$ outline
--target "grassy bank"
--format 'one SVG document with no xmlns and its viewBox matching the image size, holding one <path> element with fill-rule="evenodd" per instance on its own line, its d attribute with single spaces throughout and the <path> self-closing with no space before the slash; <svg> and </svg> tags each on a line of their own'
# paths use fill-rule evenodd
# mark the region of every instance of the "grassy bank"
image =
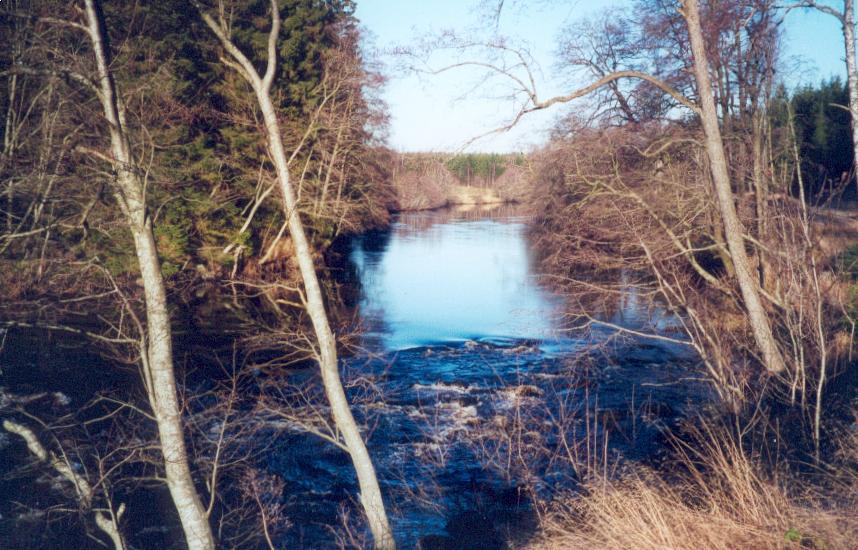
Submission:
<svg viewBox="0 0 858 550">
<path fill-rule="evenodd" d="M 561 498 L 544 518 L 541 538 L 528 547 L 532 550 L 603 548 L 632 548 L 645 550 L 774 549 L 802 548 L 844 550 L 855 548 L 858 525 L 855 475 L 847 463 L 858 458 L 858 449 L 854 441 L 844 450 L 843 463 L 830 465 L 821 483 L 817 472 L 815 483 L 788 473 L 776 474 L 726 432 L 717 431 L 677 443 L 673 475 L 642 468 L 617 480 L 596 476 L 586 484 L 584 496 Z"/>
</svg>

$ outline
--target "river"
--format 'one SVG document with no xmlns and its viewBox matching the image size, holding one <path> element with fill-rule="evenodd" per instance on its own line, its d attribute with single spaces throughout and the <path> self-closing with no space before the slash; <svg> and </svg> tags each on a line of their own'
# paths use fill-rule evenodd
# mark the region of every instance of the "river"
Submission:
<svg viewBox="0 0 858 550">
<path fill-rule="evenodd" d="M 683 346 L 643 339 L 610 339 L 611 330 L 594 330 L 585 336 L 565 330 L 563 299 L 540 281 L 527 235 L 528 218 L 507 206 L 489 212 L 448 210 L 400 214 L 389 231 L 368 234 L 354 239 L 350 254 L 360 286 L 361 352 L 346 361 L 345 370 L 353 376 L 369 376 L 380 392 L 370 402 L 355 400 L 356 415 L 368 426 L 368 441 L 391 512 L 397 538 L 402 548 L 503 548 L 508 539 L 526 540 L 533 525 L 531 494 L 545 499 L 560 491 L 575 489 L 579 470 L 551 457 L 563 438 L 589 438 L 608 446 L 611 457 L 653 461 L 662 450 L 661 428 L 683 416 L 688 400 L 700 400 L 706 391 L 688 377 L 689 353 Z M 334 547 L 329 528 L 340 524 L 341 506 L 356 494 L 354 477 L 343 453 L 322 441 L 295 434 L 274 455 L 270 467 L 288 481 L 286 492 L 294 503 L 289 512 L 298 526 L 284 536 L 284 547 Z M 636 325 L 644 314 L 634 300 L 625 300 L 609 321 L 619 325 Z M 524 477 L 536 477 L 536 494 L 523 489 Z M 605 442 L 606 426 L 624 435 Z M 522 450 L 508 443 L 513 436 L 521 438 Z M 584 444 L 579 458 L 586 461 Z"/>
</svg>

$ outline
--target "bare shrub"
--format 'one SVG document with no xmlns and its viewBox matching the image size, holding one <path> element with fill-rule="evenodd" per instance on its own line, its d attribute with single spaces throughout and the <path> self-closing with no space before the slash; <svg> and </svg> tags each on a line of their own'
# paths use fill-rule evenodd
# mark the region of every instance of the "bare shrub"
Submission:
<svg viewBox="0 0 858 550">
<path fill-rule="evenodd" d="M 706 159 L 694 129 L 654 123 L 648 127 L 577 130 L 572 138 L 557 141 L 536 157 L 540 222 L 536 233 L 544 267 L 569 300 L 573 325 L 605 324 L 619 296 L 632 297 L 652 311 L 652 318 L 636 327 L 612 327 L 659 339 L 669 337 L 694 349 L 718 394 L 735 410 L 756 402 L 761 388 L 810 410 L 817 443 L 824 405 L 823 386 L 843 365 L 852 347 L 851 336 L 840 329 L 845 299 L 830 255 L 820 254 L 820 211 L 807 205 L 803 197 L 790 197 L 794 161 L 788 147 L 774 156 L 764 204 L 755 203 L 753 194 L 740 194 L 739 213 L 747 230 L 745 236 L 766 308 L 774 324 L 779 347 L 787 359 L 787 369 L 769 385 L 757 375 L 760 359 L 734 278 L 708 176 Z M 673 320 L 665 325 L 663 313 L 669 314 Z"/>
<path fill-rule="evenodd" d="M 424 155 L 400 155 L 396 158 L 393 173 L 393 185 L 396 191 L 400 210 L 423 210 L 439 208 L 447 205 L 449 201 L 450 191 L 457 183 L 455 177 L 444 164 L 444 159 L 441 155 L 426 154 Z"/>
</svg>

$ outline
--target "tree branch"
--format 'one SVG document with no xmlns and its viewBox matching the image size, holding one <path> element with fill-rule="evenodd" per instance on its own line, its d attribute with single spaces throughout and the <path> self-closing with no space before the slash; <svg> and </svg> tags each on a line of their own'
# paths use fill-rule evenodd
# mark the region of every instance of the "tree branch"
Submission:
<svg viewBox="0 0 858 550">
<path fill-rule="evenodd" d="M 279 9 L 276 0 L 271 0 L 272 24 L 268 39 L 267 64 L 266 72 L 262 81 L 263 90 L 267 93 L 269 92 L 276 72 L 277 58 L 276 45 L 279 34 L 281 23 Z"/>
<path fill-rule="evenodd" d="M 788 5 L 782 6 L 777 6 L 787 11 L 798 8 L 802 8 L 815 9 L 819 11 L 830 15 L 838 19 L 842 23 L 844 23 L 845 19 L 844 13 L 837 10 L 829 6 L 819 3 L 814 0 L 807 0 Z"/>
<path fill-rule="evenodd" d="M 625 71 L 619 71 L 611 73 L 588 85 L 563 96 L 557 96 L 546 101 L 537 103 L 531 108 L 525 111 L 530 112 L 545 109 L 559 103 L 566 103 L 575 99 L 585 96 L 603 86 L 622 78 L 636 78 L 647 82 L 657 87 L 694 112 L 699 115 L 701 111 L 698 105 L 688 98 L 661 80 L 651 75 L 638 71 L 629 70 Z"/>
<path fill-rule="evenodd" d="M 232 41 L 229 36 L 226 28 L 214 20 L 211 15 L 207 13 L 201 3 L 195 0 L 191 0 L 199 12 L 202 19 L 219 40 L 224 49 L 237 61 L 241 69 L 241 73 L 251 84 L 254 88 L 263 89 L 264 84 L 257 70 L 245 55 Z M 269 64 L 268 68 L 273 71 L 272 65 L 269 59 Z M 234 67 L 239 68 L 234 65 L 228 64 Z M 268 72 L 266 72 L 266 79 L 268 76 Z M 278 10 L 274 10 L 276 14 Z"/>
<path fill-rule="evenodd" d="M 69 70 L 58 70 L 38 69 L 22 66 L 15 66 L 17 67 L 0 72 L 0 76 L 15 75 L 46 76 L 57 78 L 68 78 L 85 86 L 86 88 L 95 93 L 99 99 L 101 96 L 101 92 L 94 82 L 82 74 Z"/>
<path fill-rule="evenodd" d="M 2 425 L 5 430 L 21 437 L 25 442 L 30 452 L 41 462 L 46 463 L 74 486 L 80 503 L 84 509 L 90 510 L 94 494 L 92 486 L 82 475 L 77 473 L 66 460 L 62 460 L 44 447 L 30 428 L 10 420 L 4 420 Z M 125 550 L 126 546 L 123 538 L 117 527 L 117 523 L 123 514 L 126 506 L 122 503 L 119 508 L 114 518 L 110 518 L 100 510 L 95 511 L 95 521 L 98 527 L 111 538 L 114 544 L 115 550 Z"/>
</svg>

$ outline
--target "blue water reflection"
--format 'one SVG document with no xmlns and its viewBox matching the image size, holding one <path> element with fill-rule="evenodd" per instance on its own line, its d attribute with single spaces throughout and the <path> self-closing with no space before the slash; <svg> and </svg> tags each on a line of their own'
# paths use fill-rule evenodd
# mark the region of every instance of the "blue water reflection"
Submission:
<svg viewBox="0 0 858 550">
<path fill-rule="evenodd" d="M 498 213 L 469 214 L 452 211 L 406 213 L 401 215 L 390 232 L 384 235 L 366 235 L 356 241 L 352 254 L 362 285 L 361 314 L 368 327 L 367 341 L 376 340 L 382 349 L 390 351 L 440 343 L 470 340 L 554 339 L 557 335 L 558 300 L 540 286 L 534 276 L 532 259 L 525 234 L 527 219 L 505 209 Z"/>
</svg>

